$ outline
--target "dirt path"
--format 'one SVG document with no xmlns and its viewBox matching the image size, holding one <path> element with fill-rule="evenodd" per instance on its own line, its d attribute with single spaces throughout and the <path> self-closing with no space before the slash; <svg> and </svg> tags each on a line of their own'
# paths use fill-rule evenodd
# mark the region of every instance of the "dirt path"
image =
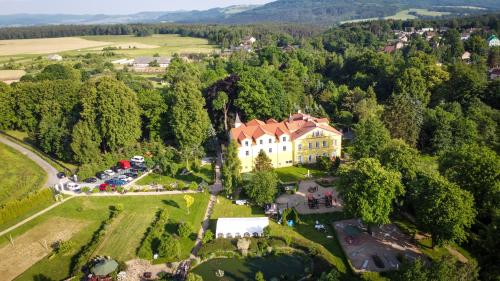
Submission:
<svg viewBox="0 0 500 281">
<path fill-rule="evenodd" d="M 461 262 L 463 263 L 467 263 L 468 261 L 468 259 L 463 255 L 455 249 L 449 246 L 445 246 L 449 253 L 455 257 Z"/>
<path fill-rule="evenodd" d="M 38 155 L 26 148 L 8 139 L 1 135 L 0 136 L 0 142 L 11 147 L 24 155 L 32 160 L 38 165 L 47 173 L 48 177 L 46 182 L 43 186 L 53 186 L 59 182 L 57 175 L 58 171 L 52 166 Z"/>
</svg>

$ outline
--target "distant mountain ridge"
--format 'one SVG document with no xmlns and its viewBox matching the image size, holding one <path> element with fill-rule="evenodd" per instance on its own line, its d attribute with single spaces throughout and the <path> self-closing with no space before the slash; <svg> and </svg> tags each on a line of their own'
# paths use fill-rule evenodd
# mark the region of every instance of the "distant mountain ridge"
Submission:
<svg viewBox="0 0 500 281">
<path fill-rule="evenodd" d="M 184 23 L 212 23 L 243 24 L 263 22 L 294 23 L 302 23 L 327 25 L 347 20 L 373 18 L 380 18 L 392 15 L 400 11 L 411 8 L 425 8 L 445 12 L 449 12 L 453 15 L 457 15 L 496 11 L 500 11 L 500 0 L 494 0 L 371 0 L 279 0 L 263 5 L 238 5 L 221 8 L 215 8 L 207 10 L 178 11 L 168 12 L 143 12 L 127 15 L 73 15 L 59 14 L 55 15 L 35 14 L 0 15 L 0 27 L 15 26 L 24 26 L 62 24 L 105 24 L 128 23 L 152 23 L 161 22 Z M 481 9 L 473 9 L 468 7 L 477 7 Z"/>
</svg>

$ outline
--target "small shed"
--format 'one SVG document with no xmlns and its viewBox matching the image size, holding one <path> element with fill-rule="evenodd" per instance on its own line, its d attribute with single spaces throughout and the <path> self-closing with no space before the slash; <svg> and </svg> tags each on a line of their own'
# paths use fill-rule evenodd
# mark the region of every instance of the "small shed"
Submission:
<svg viewBox="0 0 500 281">
<path fill-rule="evenodd" d="M 250 218 L 218 218 L 217 223 L 216 230 L 217 238 L 229 238 L 248 237 L 252 236 L 257 237 L 263 235 L 264 228 L 269 225 L 269 221 L 268 217 L 254 217 Z"/>
</svg>

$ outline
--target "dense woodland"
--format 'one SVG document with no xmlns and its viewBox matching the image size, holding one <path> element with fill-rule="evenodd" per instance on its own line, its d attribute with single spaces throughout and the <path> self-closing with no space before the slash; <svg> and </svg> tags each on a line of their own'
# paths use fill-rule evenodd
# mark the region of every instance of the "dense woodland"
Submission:
<svg viewBox="0 0 500 281">
<path fill-rule="evenodd" d="M 394 280 L 454 280 L 452 276 L 459 276 L 466 280 L 480 280 L 498 280 L 500 253 L 500 160 L 499 156 L 500 80 L 488 80 L 488 68 L 500 65 L 500 48 L 488 48 L 486 38 L 492 34 L 500 34 L 500 16 L 492 15 L 458 20 L 424 21 L 377 21 L 344 25 L 320 33 L 307 27 L 260 26 L 185 26 L 167 25 L 67 26 L 0 29 L 0 38 L 29 38 L 101 34 L 135 34 L 142 36 L 154 33 L 175 33 L 206 38 L 225 47 L 238 42 L 243 36 L 252 35 L 259 39 L 255 53 L 233 53 L 228 59 L 215 55 L 192 64 L 175 57 L 164 75 L 167 86 L 157 89 L 148 81 L 127 71 L 117 71 L 103 62 L 102 55 L 85 55 L 79 64 L 52 64 L 12 85 L 0 84 L 0 128 L 27 131 L 38 147 L 48 154 L 79 165 L 81 176 L 89 176 L 123 156 L 139 151 L 149 151 L 164 172 L 174 168 L 169 163 L 182 162 L 195 167 L 202 155 L 214 153 L 217 141 L 226 142 L 227 128 L 232 125 L 236 112 L 245 120 L 256 118 L 283 119 L 298 108 L 317 117 L 329 117 L 335 127 L 355 135 L 353 141 L 345 140 L 344 158 L 353 161 L 338 168 L 342 186 L 350 186 L 344 193 L 348 213 L 361 218 L 370 225 L 386 224 L 395 215 L 405 214 L 414 219 L 418 227 L 432 235 L 433 245 L 457 243 L 467 248 L 478 261 L 478 267 L 472 262 L 466 266 L 443 262 L 429 268 L 418 263 L 404 269 Z M 436 37 L 429 41 L 418 35 L 412 37 L 408 46 L 390 55 L 380 51 L 387 41 L 394 38 L 393 30 L 412 26 L 449 27 L 440 40 Z M 228 161 L 223 173 L 224 184 L 230 191 L 241 183 L 233 145 L 229 144 L 227 153 Z M 266 203 L 274 194 L 262 194 L 250 187 L 275 183 L 276 179 L 263 168 L 260 182 L 250 182 L 247 194 L 255 193 L 259 203 Z M 465 41 L 460 41 L 460 31 L 472 27 L 482 28 Z M 469 64 L 459 58 L 466 49 L 473 54 Z M 429 159 L 437 159 L 437 169 L 433 165 Z M 368 199 L 359 194 L 370 194 Z"/>
</svg>

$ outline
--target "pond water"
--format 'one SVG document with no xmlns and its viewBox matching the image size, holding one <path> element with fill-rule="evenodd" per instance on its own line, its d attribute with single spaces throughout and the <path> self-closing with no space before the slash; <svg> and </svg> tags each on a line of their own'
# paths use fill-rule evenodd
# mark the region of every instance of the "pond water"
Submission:
<svg viewBox="0 0 500 281">
<path fill-rule="evenodd" d="M 274 255 L 264 257 L 243 259 L 233 258 L 218 258 L 207 261 L 194 268 L 192 272 L 203 277 L 203 281 L 219 281 L 254 280 L 255 275 L 258 271 L 262 271 L 266 280 L 269 280 L 274 277 L 287 276 L 287 280 L 297 280 L 306 275 L 304 272 L 306 267 L 310 267 L 311 263 L 307 258 L 297 255 Z M 223 277 L 217 277 L 216 273 L 219 269 L 225 272 Z"/>
</svg>

